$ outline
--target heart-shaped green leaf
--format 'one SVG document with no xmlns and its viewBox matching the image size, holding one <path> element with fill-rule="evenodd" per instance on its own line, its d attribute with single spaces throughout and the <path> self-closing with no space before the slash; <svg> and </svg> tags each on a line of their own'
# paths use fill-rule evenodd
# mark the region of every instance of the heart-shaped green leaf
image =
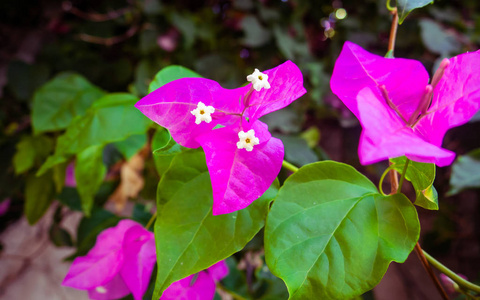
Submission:
<svg viewBox="0 0 480 300">
<path fill-rule="evenodd" d="M 102 146 L 112 142 L 122 141 L 132 135 L 145 133 L 152 122 L 133 106 L 139 99 L 131 94 L 121 93 L 109 94 L 96 101 L 87 111 L 84 116 L 80 116 L 74 119 L 68 127 L 65 133 L 58 138 L 54 156 L 50 156 L 40 169 L 37 174 L 41 174 L 56 164 L 66 161 L 67 156 L 77 154 L 92 146 Z"/>
<path fill-rule="evenodd" d="M 37 135 L 35 136 L 25 136 L 17 143 L 16 148 L 17 150 L 13 158 L 13 163 L 16 174 L 20 174 L 26 172 L 37 164 L 37 165 L 41 164 L 50 153 L 53 149 L 54 144 L 53 140 L 49 137 L 45 135 Z"/>
<path fill-rule="evenodd" d="M 398 10 L 399 20 L 399 24 L 403 24 L 402 23 L 407 16 L 412 10 L 423 7 L 429 4 L 433 3 L 433 0 L 396 0 L 396 5 Z"/>
<path fill-rule="evenodd" d="M 159 299 L 162 293 L 170 284 L 187 276 L 207 268 L 213 264 L 230 256 L 244 247 L 264 225 L 264 221 L 270 202 L 275 196 L 278 188 L 272 186 L 263 196 L 255 201 L 249 207 L 229 214 L 212 216 L 212 195 L 211 184 L 205 161 L 204 153 L 200 151 L 188 151 L 175 156 L 168 170 L 160 181 L 157 192 L 158 214 L 155 226 L 155 236 L 157 251 L 158 270 L 155 288 L 154 299 Z"/>
<path fill-rule="evenodd" d="M 410 161 L 407 167 L 405 178 L 412 183 L 416 193 L 416 197 L 415 204 L 426 209 L 434 210 L 438 210 L 438 194 L 435 188 L 432 186 L 435 178 L 435 165 L 433 164 Z M 403 157 L 389 159 L 393 163 L 392 167 L 400 173 L 402 173 L 407 159 L 404 155 Z"/>
<path fill-rule="evenodd" d="M 65 129 L 75 117 L 83 115 L 93 102 L 105 95 L 105 92 L 92 84 L 81 75 L 72 73 L 61 73 L 41 87 L 34 95 L 32 114 L 32 125 L 36 133 Z"/>
<path fill-rule="evenodd" d="M 177 79 L 191 77 L 202 77 L 199 74 L 187 68 L 181 66 L 173 65 L 164 68 L 157 73 L 152 81 L 149 86 L 148 91 L 149 93 L 170 82 Z"/>
<path fill-rule="evenodd" d="M 265 253 L 267 263 L 273 274 L 283 279 L 287 286 L 291 299 L 350 299 L 372 289 L 381 279 L 392 261 L 403 262 L 409 255 L 418 239 L 420 229 L 416 209 L 404 195 L 400 194 L 382 196 L 367 178 L 348 165 L 328 161 L 315 163 L 305 166 L 288 178 L 280 190 L 268 216 L 265 231 Z"/>
</svg>

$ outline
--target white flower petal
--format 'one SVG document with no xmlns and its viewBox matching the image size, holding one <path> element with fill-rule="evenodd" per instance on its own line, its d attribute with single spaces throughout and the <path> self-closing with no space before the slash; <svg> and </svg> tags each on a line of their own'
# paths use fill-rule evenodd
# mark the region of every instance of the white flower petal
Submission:
<svg viewBox="0 0 480 300">
<path fill-rule="evenodd" d="M 197 125 L 204 121 L 209 124 L 212 120 L 211 114 L 215 112 L 215 108 L 212 106 L 207 106 L 203 103 L 202 102 L 198 102 L 197 107 L 191 111 L 191 114 L 195 116 L 195 122 Z"/>
<path fill-rule="evenodd" d="M 255 69 L 254 73 L 251 74 L 247 76 L 247 81 L 252 82 L 252 84 L 253 88 L 257 91 L 259 91 L 263 88 L 268 89 L 270 88 L 270 85 L 268 81 L 268 75 L 265 74 L 261 72 L 257 69 Z"/>
</svg>

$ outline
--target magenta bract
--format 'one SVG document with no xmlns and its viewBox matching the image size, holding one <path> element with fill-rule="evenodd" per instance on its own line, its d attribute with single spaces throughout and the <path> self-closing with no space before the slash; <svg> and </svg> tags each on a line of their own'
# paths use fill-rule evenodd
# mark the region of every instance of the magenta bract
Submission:
<svg viewBox="0 0 480 300">
<path fill-rule="evenodd" d="M 359 156 L 362 164 L 369 164 L 382 160 L 406 155 L 410 159 L 420 162 L 434 163 L 440 167 L 451 164 L 456 154 L 440 147 L 447 129 L 466 123 L 480 107 L 480 77 L 476 75 L 480 67 L 480 52 L 468 53 L 444 60 L 430 83 L 428 73 L 419 61 L 398 58 L 392 59 L 386 58 L 369 53 L 356 44 L 346 42 L 336 62 L 331 80 L 331 89 L 358 118 L 363 128 L 359 146 Z"/>
<path fill-rule="evenodd" d="M 228 267 L 225 261 L 220 261 L 206 270 L 200 272 L 189 276 L 173 283 L 164 291 L 160 299 L 161 300 L 190 300 L 194 299 L 199 300 L 210 300 L 214 298 L 215 294 L 216 283 L 228 275 L 229 271 Z"/>
<path fill-rule="evenodd" d="M 286 106 L 306 92 L 303 86 L 303 75 L 294 63 L 288 61 L 275 68 L 255 75 L 264 80 L 268 78 L 267 88 L 259 88 L 263 84 L 257 82 L 255 90 L 251 84 L 232 90 L 222 88 L 217 82 L 202 78 L 184 78 L 173 81 L 159 88 L 139 101 L 135 106 L 149 118 L 169 130 L 174 140 L 184 147 L 195 148 L 200 146 L 204 149 L 213 189 L 213 215 L 229 213 L 246 207 L 265 192 L 277 176 L 283 160 L 284 150 L 281 141 L 272 137 L 268 131 L 267 125 L 258 120 L 261 116 Z"/>
<path fill-rule="evenodd" d="M 154 234 L 148 231 L 142 225 L 130 220 L 122 220 L 114 227 L 105 230 L 99 234 L 95 245 L 86 256 L 78 257 L 74 260 L 62 284 L 70 287 L 89 291 L 90 299 L 105 300 L 121 298 L 132 293 L 135 300 L 141 300 L 149 284 L 151 274 L 156 261 Z"/>
</svg>

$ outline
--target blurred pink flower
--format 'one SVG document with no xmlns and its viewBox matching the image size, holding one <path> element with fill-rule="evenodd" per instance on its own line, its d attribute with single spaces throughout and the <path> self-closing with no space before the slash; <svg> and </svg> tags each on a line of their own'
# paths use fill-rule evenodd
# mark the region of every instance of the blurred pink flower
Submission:
<svg viewBox="0 0 480 300">
<path fill-rule="evenodd" d="M 141 300 L 148 286 L 153 268 L 156 260 L 154 234 L 148 231 L 141 225 L 131 220 L 122 220 L 114 227 L 105 230 L 99 234 L 95 245 L 86 256 L 78 257 L 74 260 L 62 284 L 77 289 L 87 290 L 91 299 L 103 300 L 118 299 L 132 293 L 135 300 Z"/>
<path fill-rule="evenodd" d="M 76 187 L 75 170 L 75 162 L 72 162 L 68 164 L 68 165 L 65 172 L 65 186 L 70 187 Z"/>
<path fill-rule="evenodd" d="M 178 45 L 179 35 L 178 31 L 173 28 L 169 30 L 164 34 L 157 37 L 157 43 L 160 48 L 168 52 L 172 52 L 176 49 Z"/>
<path fill-rule="evenodd" d="M 456 283 L 451 279 L 447 276 L 445 274 L 441 273 L 440 276 L 441 282 L 442 280 L 443 285 L 448 293 L 452 294 L 456 292 L 456 290 L 455 286 L 457 286 L 457 283 Z M 466 280 L 467 280 L 467 277 L 461 274 L 457 274 L 457 275 Z"/>
<path fill-rule="evenodd" d="M 7 213 L 11 203 L 11 199 L 10 198 L 6 198 L 1 202 L 0 203 L 0 216 L 1 216 Z"/>
<path fill-rule="evenodd" d="M 209 300 L 213 299 L 215 295 L 216 283 L 228 275 L 229 271 L 228 267 L 225 261 L 220 261 L 209 268 L 196 274 L 191 275 L 181 280 L 172 283 L 163 293 L 160 300 Z"/>
</svg>

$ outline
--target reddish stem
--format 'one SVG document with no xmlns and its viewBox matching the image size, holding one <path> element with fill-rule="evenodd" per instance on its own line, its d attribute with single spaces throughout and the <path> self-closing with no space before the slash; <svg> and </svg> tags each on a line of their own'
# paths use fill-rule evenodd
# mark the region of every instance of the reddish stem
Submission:
<svg viewBox="0 0 480 300">
<path fill-rule="evenodd" d="M 394 8 L 391 12 L 392 15 L 393 13 L 393 18 L 390 32 L 388 48 L 388 53 L 390 53 L 392 57 L 393 55 L 394 49 L 395 47 L 395 43 L 398 25 L 398 15 L 397 8 Z"/>
<path fill-rule="evenodd" d="M 434 272 L 423 253 L 423 251 L 418 242 L 417 242 L 415 246 L 415 250 L 424 268 L 431 278 L 440 294 L 444 300 L 449 300 L 449 298 L 446 292 L 443 287 L 440 283 Z"/>
</svg>

